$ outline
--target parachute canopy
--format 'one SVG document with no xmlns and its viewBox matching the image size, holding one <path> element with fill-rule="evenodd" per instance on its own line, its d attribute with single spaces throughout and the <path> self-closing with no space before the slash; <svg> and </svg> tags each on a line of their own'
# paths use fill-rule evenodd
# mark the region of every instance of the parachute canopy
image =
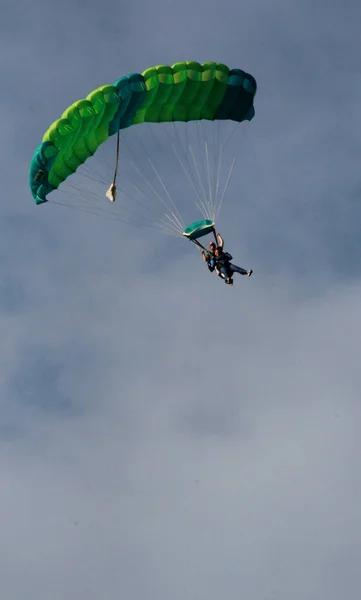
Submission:
<svg viewBox="0 0 361 600">
<path fill-rule="evenodd" d="M 53 123 L 45 133 L 42 142 L 35 151 L 30 168 L 30 188 L 36 204 L 47 202 L 47 196 L 72 174 L 111 136 L 123 129 L 145 122 L 152 123 L 207 120 L 229 120 L 240 122 L 252 119 L 255 113 L 253 103 L 257 87 L 255 79 L 249 74 L 239 69 L 230 69 L 226 65 L 213 62 L 201 63 L 190 61 L 177 63 L 172 66 L 161 65 L 149 68 L 141 74 L 135 73 L 120 78 L 111 85 L 105 85 L 94 90 L 86 98 L 76 102 L 66 109 L 61 118 Z M 183 232 L 186 237 L 194 234 Z"/>
</svg>

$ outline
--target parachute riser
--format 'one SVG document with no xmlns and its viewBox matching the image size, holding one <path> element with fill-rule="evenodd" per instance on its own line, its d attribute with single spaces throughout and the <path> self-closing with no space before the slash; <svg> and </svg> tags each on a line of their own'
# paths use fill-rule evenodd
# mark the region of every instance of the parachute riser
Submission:
<svg viewBox="0 0 361 600">
<path fill-rule="evenodd" d="M 207 251 L 205 247 L 196 239 L 191 239 L 190 241 L 200 248 L 205 251 Z"/>
<path fill-rule="evenodd" d="M 218 242 L 217 235 L 215 228 L 213 226 L 213 229 L 212 229 L 215 240 L 216 246 L 218 246 Z"/>
</svg>

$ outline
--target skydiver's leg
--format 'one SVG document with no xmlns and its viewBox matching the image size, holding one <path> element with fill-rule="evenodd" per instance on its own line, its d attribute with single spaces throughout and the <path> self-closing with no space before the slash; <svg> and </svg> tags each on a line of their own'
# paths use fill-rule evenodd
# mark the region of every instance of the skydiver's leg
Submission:
<svg viewBox="0 0 361 600">
<path fill-rule="evenodd" d="M 248 271 L 231 263 L 229 265 L 232 271 L 232 275 L 235 271 L 236 272 L 242 275 L 247 275 L 251 272 L 249 271 Z"/>
<path fill-rule="evenodd" d="M 222 278 L 227 279 L 231 277 L 232 277 L 232 270 L 228 267 L 231 266 L 226 264 L 220 267 L 219 266 L 219 270 Z"/>
<path fill-rule="evenodd" d="M 233 284 L 233 278 L 232 280 L 233 271 L 230 264 L 228 263 L 219 268 L 220 272 L 220 276 L 224 279 L 225 283 L 232 286 Z"/>
</svg>

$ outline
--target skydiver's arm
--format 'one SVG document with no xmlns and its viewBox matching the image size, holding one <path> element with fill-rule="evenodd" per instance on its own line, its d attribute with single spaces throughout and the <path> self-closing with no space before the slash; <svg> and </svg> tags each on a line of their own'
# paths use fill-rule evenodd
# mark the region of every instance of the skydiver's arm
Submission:
<svg viewBox="0 0 361 600">
<path fill-rule="evenodd" d="M 224 242 L 223 238 L 222 237 L 219 233 L 216 233 L 219 247 L 223 250 Z"/>
</svg>

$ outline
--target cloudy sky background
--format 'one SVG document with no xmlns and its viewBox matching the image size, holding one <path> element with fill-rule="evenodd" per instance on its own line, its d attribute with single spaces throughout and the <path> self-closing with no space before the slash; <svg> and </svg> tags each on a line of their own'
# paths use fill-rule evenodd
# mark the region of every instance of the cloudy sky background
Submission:
<svg viewBox="0 0 361 600">
<path fill-rule="evenodd" d="M 256 600 L 336 600 L 359 597 L 361 590 L 359 567 L 361 560 L 360 322 L 361 264 L 360 106 L 361 102 L 360 39 L 361 6 L 355 1 L 297 2 L 293 0 L 146 2 L 85 1 L 21 0 L 1 7 L 1 139 L 2 173 L 0 295 L 0 591 L 5 600 L 116 600 L 218 600 L 222 598 Z M 250 71 L 257 79 L 256 115 L 246 135 L 250 150 L 236 174 L 218 227 L 237 263 L 255 269 L 252 279 L 238 277 L 232 290 L 208 273 L 192 245 L 57 207 L 34 207 L 28 188 L 28 165 L 45 129 L 70 103 L 102 84 L 154 64 L 185 60 L 215 60 Z"/>
</svg>

